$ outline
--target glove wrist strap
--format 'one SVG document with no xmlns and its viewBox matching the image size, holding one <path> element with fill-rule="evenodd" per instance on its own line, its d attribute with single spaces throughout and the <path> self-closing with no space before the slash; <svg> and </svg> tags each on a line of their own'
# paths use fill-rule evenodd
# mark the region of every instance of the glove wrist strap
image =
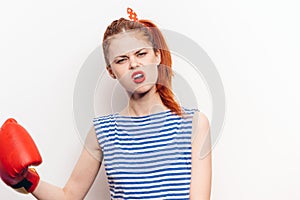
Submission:
<svg viewBox="0 0 300 200">
<path fill-rule="evenodd" d="M 15 185 L 11 186 L 11 187 L 15 189 L 19 192 L 24 193 L 30 193 L 34 191 L 37 186 L 39 182 L 40 178 L 38 174 L 34 168 L 30 168 L 29 170 L 28 168 L 28 172 L 26 176 L 22 181 Z"/>
</svg>

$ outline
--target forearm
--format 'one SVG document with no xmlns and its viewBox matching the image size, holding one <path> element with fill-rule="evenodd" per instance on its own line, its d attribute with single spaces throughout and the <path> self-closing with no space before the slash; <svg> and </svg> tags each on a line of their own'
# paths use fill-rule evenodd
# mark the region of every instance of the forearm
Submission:
<svg viewBox="0 0 300 200">
<path fill-rule="evenodd" d="M 63 188 L 61 188 L 59 187 L 43 181 L 41 180 L 38 185 L 36 189 L 32 192 L 32 194 L 36 199 L 43 200 L 54 200 L 52 199 L 59 200 L 65 200 L 67 199 L 67 195 Z"/>
<path fill-rule="evenodd" d="M 95 179 L 99 170 L 101 163 L 93 157 L 91 155 L 88 151 L 84 148 L 80 157 L 69 179 L 63 188 L 58 187 L 41 180 L 40 181 L 35 189 L 32 194 L 36 199 L 43 200 L 83 200 L 86 195 L 88 191 Z"/>
</svg>

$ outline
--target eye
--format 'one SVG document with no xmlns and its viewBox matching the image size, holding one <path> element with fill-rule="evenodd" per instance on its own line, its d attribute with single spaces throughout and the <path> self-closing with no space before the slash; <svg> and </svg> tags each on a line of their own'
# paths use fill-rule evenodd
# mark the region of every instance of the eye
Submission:
<svg viewBox="0 0 300 200">
<path fill-rule="evenodd" d="M 146 55 L 148 53 L 146 52 L 141 52 L 137 54 L 138 57 L 142 57 Z"/>
<path fill-rule="evenodd" d="M 122 64 L 126 62 L 127 58 L 121 58 L 123 59 L 119 59 L 115 60 L 115 63 L 118 64 Z"/>
</svg>

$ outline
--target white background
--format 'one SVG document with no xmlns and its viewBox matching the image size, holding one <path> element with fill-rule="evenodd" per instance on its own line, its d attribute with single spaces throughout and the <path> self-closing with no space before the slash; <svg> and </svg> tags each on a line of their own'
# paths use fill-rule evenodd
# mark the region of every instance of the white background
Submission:
<svg viewBox="0 0 300 200">
<path fill-rule="evenodd" d="M 300 103 L 299 84 L 300 64 L 299 57 L 300 47 L 299 4 L 297 0 L 256 0 L 174 1 L 134 0 L 91 1 L 66 0 L 60 1 L 14 0 L 0 2 L 0 120 L 1 124 L 9 117 L 14 117 L 29 131 L 36 142 L 43 157 L 43 163 L 37 169 L 43 180 L 61 186 L 65 184 L 81 151 L 82 145 L 74 124 L 72 103 L 75 81 L 82 64 L 91 52 L 100 45 L 104 30 L 111 21 L 120 17 L 127 17 L 126 10 L 128 5 L 137 12 L 139 17 L 151 19 L 164 29 L 169 29 L 185 35 L 199 44 L 208 54 L 216 65 L 224 84 L 226 96 L 226 120 L 219 140 L 213 151 L 213 169 L 212 200 L 279 200 L 286 199 L 293 200 L 300 199 L 299 187 L 300 183 L 300 130 L 299 123 Z M 105 177 L 101 167 L 99 175 L 86 200 L 109 199 Z M 10 200 L 25 199 L 35 199 L 29 195 L 19 194 L 0 182 L 0 199 Z"/>
</svg>

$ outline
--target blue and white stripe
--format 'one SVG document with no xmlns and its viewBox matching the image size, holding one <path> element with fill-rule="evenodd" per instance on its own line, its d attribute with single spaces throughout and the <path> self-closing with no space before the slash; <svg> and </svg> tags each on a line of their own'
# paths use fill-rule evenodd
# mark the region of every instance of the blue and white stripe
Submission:
<svg viewBox="0 0 300 200">
<path fill-rule="evenodd" d="M 189 194 L 191 174 L 191 145 L 192 119 L 195 109 L 189 109 L 183 108 L 186 113 L 186 117 L 180 117 L 169 110 L 145 116 L 137 117 L 122 116 L 117 113 L 99 117 L 94 119 L 94 124 L 99 144 L 103 152 L 105 169 L 107 174 L 110 191 L 112 199 L 149 199 L 153 200 L 161 199 L 180 200 L 189 199 Z"/>
</svg>

